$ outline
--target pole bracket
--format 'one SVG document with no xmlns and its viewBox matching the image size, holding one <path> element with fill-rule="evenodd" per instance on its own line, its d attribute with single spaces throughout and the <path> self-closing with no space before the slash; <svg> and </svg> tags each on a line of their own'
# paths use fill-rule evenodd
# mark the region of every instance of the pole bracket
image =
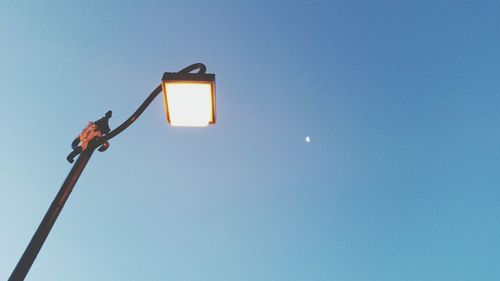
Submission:
<svg viewBox="0 0 500 281">
<path fill-rule="evenodd" d="M 105 116 L 98 120 L 93 122 L 88 122 L 87 126 L 83 129 L 81 133 L 74 139 L 71 145 L 73 151 L 69 153 L 66 159 L 70 163 L 74 163 L 74 158 L 78 155 L 83 151 L 87 149 L 95 149 L 99 146 L 98 150 L 101 152 L 105 151 L 109 146 L 109 142 L 105 140 L 99 142 L 99 140 L 107 135 L 111 130 L 109 126 L 109 120 L 112 115 L 112 111 L 108 111 Z"/>
</svg>

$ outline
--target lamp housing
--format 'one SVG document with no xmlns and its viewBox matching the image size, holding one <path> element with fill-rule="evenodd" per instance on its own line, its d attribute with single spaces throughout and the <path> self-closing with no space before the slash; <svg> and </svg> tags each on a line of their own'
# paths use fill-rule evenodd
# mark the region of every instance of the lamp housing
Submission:
<svg viewBox="0 0 500 281">
<path fill-rule="evenodd" d="M 162 83 L 163 96 L 167 122 L 172 126 L 185 126 L 192 127 L 207 126 L 216 122 L 215 91 L 215 74 L 199 73 L 186 73 L 181 72 L 177 73 L 167 72 L 163 74 Z"/>
</svg>

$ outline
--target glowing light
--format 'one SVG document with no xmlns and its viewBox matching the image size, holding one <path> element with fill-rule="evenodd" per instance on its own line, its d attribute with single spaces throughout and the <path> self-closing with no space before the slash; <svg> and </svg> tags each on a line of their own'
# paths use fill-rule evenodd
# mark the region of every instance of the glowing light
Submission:
<svg viewBox="0 0 500 281">
<path fill-rule="evenodd" d="M 306 136 L 305 139 L 306 143 L 310 143 L 311 140 L 309 136 Z"/>
<path fill-rule="evenodd" d="M 188 82 L 166 81 L 164 84 L 164 98 L 168 122 L 173 126 L 206 126 L 214 121 L 215 116 L 214 111 L 214 107 L 213 84 L 210 82 Z"/>
</svg>

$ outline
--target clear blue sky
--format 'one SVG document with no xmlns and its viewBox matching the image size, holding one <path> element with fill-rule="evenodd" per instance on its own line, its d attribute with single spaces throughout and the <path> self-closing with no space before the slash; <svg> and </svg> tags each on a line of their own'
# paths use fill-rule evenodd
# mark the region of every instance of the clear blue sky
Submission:
<svg viewBox="0 0 500 281">
<path fill-rule="evenodd" d="M 113 109 L 112 128 L 124 121 L 159 83 L 164 71 L 177 71 L 194 62 L 203 62 L 217 78 L 218 124 L 204 129 L 170 128 L 166 123 L 160 97 L 133 126 L 115 139 L 106 153 L 95 153 L 62 212 L 26 280 L 53 280 L 303 281 L 500 280 L 500 3 L 496 1 L 256 1 L 178 1 L 1 1 L 0 6 L 0 146 L 0 280 L 7 279 L 71 167 L 65 160 L 72 140 L 88 122 Z"/>
</svg>

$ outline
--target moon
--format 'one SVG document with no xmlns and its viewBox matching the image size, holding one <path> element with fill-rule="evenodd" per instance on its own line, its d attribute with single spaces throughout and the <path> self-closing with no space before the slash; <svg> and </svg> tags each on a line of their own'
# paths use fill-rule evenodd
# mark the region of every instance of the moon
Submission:
<svg viewBox="0 0 500 281">
<path fill-rule="evenodd" d="M 308 143 L 310 143 L 311 139 L 310 140 L 310 136 L 306 136 L 305 138 L 305 142 Z"/>
</svg>

